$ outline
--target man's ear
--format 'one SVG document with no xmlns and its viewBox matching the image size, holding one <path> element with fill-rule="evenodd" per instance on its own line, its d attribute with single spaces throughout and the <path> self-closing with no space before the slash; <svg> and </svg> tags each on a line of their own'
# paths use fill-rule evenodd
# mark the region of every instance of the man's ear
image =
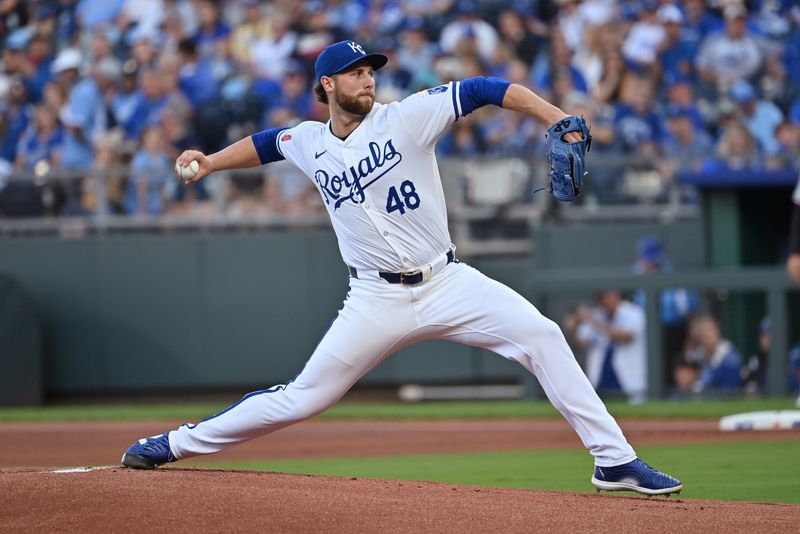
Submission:
<svg viewBox="0 0 800 534">
<path fill-rule="evenodd" d="M 322 76 L 320 80 L 320 82 L 323 88 L 327 91 L 331 91 L 333 90 L 335 85 L 334 83 L 334 79 L 331 77 L 326 76 Z"/>
</svg>

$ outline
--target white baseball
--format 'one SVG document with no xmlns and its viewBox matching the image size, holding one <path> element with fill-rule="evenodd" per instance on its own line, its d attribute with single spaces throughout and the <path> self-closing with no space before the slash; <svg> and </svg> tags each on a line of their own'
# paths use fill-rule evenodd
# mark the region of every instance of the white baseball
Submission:
<svg viewBox="0 0 800 534">
<path fill-rule="evenodd" d="M 184 180 L 188 180 L 194 177 L 199 171 L 199 164 L 197 160 L 193 160 L 186 166 L 181 166 L 176 163 L 175 169 L 177 174 L 180 178 Z"/>
</svg>

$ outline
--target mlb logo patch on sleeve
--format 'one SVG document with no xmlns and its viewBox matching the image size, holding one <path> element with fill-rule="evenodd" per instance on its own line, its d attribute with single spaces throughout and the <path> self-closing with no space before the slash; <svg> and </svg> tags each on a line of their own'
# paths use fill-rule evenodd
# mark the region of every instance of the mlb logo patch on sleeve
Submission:
<svg viewBox="0 0 800 534">
<path fill-rule="evenodd" d="M 433 95 L 445 92 L 448 90 L 448 85 L 442 85 L 437 87 L 426 90 L 429 95 Z"/>
<path fill-rule="evenodd" d="M 292 135 L 290 134 L 286 134 L 282 136 L 281 139 L 282 142 L 286 142 L 292 140 Z"/>
</svg>

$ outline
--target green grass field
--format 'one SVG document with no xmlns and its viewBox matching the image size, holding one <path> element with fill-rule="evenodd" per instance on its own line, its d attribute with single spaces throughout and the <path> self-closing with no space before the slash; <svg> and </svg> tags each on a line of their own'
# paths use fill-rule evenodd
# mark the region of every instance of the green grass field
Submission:
<svg viewBox="0 0 800 534">
<path fill-rule="evenodd" d="M 204 462 L 197 465 L 291 473 L 406 480 L 425 480 L 459 484 L 583 492 L 594 491 L 589 483 L 593 462 L 587 452 L 580 450 L 551 449 L 541 450 L 451 454 L 397 456 L 392 457 L 238 462 L 234 463 Z M 648 462 L 680 478 L 684 484 L 683 498 L 792 503 L 800 503 L 800 440 L 655 446 L 637 448 L 637 453 Z"/>
<path fill-rule="evenodd" d="M 545 417 L 560 417 L 557 411 L 546 401 L 455 401 L 451 402 L 395 403 L 340 403 L 318 417 L 322 419 L 369 419 L 392 420 L 419 419 L 491 419 Z M 198 421 L 224 409 L 226 404 L 195 403 L 150 404 L 137 404 L 77 405 L 59 405 L 24 407 L 0 407 L 0 422 L 38 421 L 43 422 L 149 420 L 169 420 Z M 750 411 L 792 409 L 794 398 L 774 398 L 689 401 L 685 402 L 654 401 L 635 407 L 621 401 L 612 401 L 605 403 L 614 417 L 715 418 L 730 414 Z"/>
</svg>

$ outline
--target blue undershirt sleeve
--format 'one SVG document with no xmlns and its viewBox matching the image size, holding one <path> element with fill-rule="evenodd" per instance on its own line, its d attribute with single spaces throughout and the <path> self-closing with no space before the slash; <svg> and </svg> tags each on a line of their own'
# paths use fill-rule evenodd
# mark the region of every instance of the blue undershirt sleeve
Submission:
<svg viewBox="0 0 800 534">
<path fill-rule="evenodd" d="M 258 154 L 260 160 L 262 164 L 280 161 L 286 159 L 279 150 L 277 140 L 280 134 L 289 128 L 274 128 L 262 131 L 252 135 L 251 138 Z"/>
<path fill-rule="evenodd" d="M 462 80 L 459 85 L 459 98 L 461 106 L 461 115 L 465 116 L 480 107 L 491 104 L 501 107 L 506 92 L 511 83 L 507 81 L 499 78 L 482 76 L 469 78 Z"/>
</svg>

